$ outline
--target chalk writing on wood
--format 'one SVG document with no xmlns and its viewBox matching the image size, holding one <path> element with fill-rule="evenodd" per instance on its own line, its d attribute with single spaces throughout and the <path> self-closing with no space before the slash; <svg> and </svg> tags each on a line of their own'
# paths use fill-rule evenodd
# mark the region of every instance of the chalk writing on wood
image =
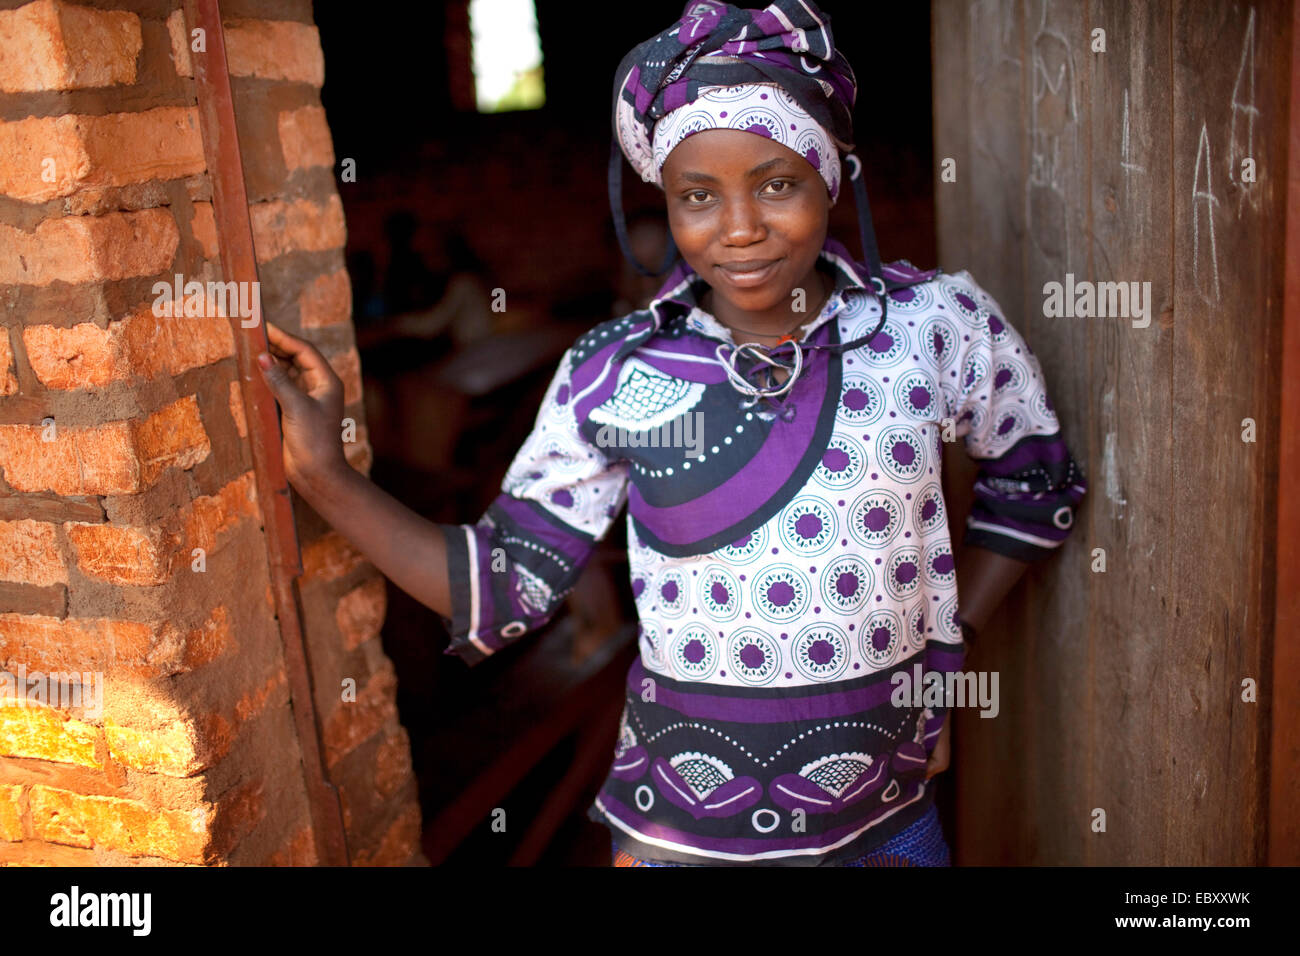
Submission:
<svg viewBox="0 0 1300 956">
<path fill-rule="evenodd" d="M 1213 210 L 1218 200 L 1213 194 L 1211 171 L 1211 155 L 1206 123 L 1203 122 L 1199 138 L 1192 191 L 1193 250 L 1192 265 L 1193 278 L 1198 291 L 1206 299 L 1212 298 L 1217 302 L 1220 297 L 1220 288 L 1214 225 Z M 1205 203 L 1206 230 L 1208 237 L 1210 269 L 1212 276 L 1212 296 L 1207 294 L 1200 276 L 1201 260 L 1201 200 Z M 1201 189 L 1201 172 L 1204 165 L 1205 187 Z"/>
<path fill-rule="evenodd" d="M 1136 172 L 1140 173 L 1145 171 L 1143 167 L 1131 161 L 1129 105 L 1129 94 L 1127 86 L 1123 94 L 1123 109 L 1121 151 L 1121 166 L 1124 172 L 1125 196 L 1127 200 L 1128 182 L 1130 174 Z"/>
<path fill-rule="evenodd" d="M 1248 16 L 1238 69 L 1231 97 L 1231 123 L 1228 159 L 1228 180 L 1239 190 L 1237 212 L 1239 218 L 1247 201 L 1258 212 L 1258 198 L 1254 182 L 1243 181 L 1240 176 L 1242 160 L 1254 157 L 1253 131 L 1256 118 L 1260 113 L 1255 104 L 1255 32 L 1256 14 L 1253 6 Z"/>
<path fill-rule="evenodd" d="M 1076 76 L 1072 50 L 1067 36 L 1047 26 L 1048 4 L 1043 0 L 1039 24 L 1031 44 L 1031 94 L 1029 116 L 1029 137 L 1030 165 L 1025 184 L 1030 237 L 1053 269 L 1067 267 L 1071 262 L 1071 230 L 1068 225 L 1069 204 L 1065 173 L 1076 160 L 1077 127 L 1079 112 L 1075 94 Z M 1058 241 L 1064 248 L 1056 249 Z"/>
</svg>

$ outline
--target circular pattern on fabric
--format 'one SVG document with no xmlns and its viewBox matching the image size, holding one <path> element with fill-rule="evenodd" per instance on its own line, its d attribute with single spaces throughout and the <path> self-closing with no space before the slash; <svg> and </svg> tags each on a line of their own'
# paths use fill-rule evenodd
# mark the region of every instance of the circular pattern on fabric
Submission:
<svg viewBox="0 0 1300 956">
<path fill-rule="evenodd" d="M 916 594 L 920 587 L 921 579 L 921 557 L 919 548 L 909 546 L 896 549 L 885 562 L 884 581 L 886 589 L 891 596 L 897 600 L 903 600 Z"/>
<path fill-rule="evenodd" d="M 792 641 L 791 652 L 796 667 L 803 676 L 816 681 L 827 681 L 835 679 L 847 668 L 849 661 L 849 643 L 844 631 L 834 624 L 820 622 L 809 625 L 799 632 Z"/>
<path fill-rule="evenodd" d="M 926 642 L 925 632 L 926 624 L 926 603 L 922 600 L 908 612 L 906 620 L 906 641 L 913 647 L 920 649 L 924 647 Z"/>
<path fill-rule="evenodd" d="M 946 510 L 941 488 L 938 483 L 929 483 L 917 493 L 913 501 L 913 523 L 921 535 L 925 535 L 947 525 Z"/>
<path fill-rule="evenodd" d="M 901 425 L 888 427 L 879 434 L 876 440 L 876 460 L 880 468 L 899 483 L 910 483 L 923 476 L 926 465 L 925 445 L 912 427 Z"/>
<path fill-rule="evenodd" d="M 1030 408 L 1039 418 L 1044 419 L 1052 426 L 1052 431 L 1056 430 L 1057 423 L 1054 408 L 1046 391 L 1041 389 L 1036 391 L 1030 404 Z"/>
<path fill-rule="evenodd" d="M 686 612 L 689 602 L 689 595 L 684 574 L 675 567 L 662 570 L 655 584 L 654 606 L 663 616 L 678 617 Z"/>
<path fill-rule="evenodd" d="M 719 655 L 717 640 L 707 628 L 697 623 L 688 625 L 673 640 L 670 652 L 673 672 L 688 680 L 707 680 L 717 668 Z"/>
<path fill-rule="evenodd" d="M 960 376 L 960 389 L 964 392 L 969 391 L 976 387 L 983 388 L 990 371 L 989 363 L 983 356 L 976 352 L 972 352 L 967 357 Z"/>
<path fill-rule="evenodd" d="M 944 302 L 959 315 L 964 317 L 973 322 L 978 318 L 980 307 L 968 287 L 958 282 L 950 280 L 938 282 Z"/>
<path fill-rule="evenodd" d="M 685 138 L 696 133 L 717 127 L 717 123 L 711 114 L 705 111 L 681 109 L 670 114 L 662 122 L 668 135 L 663 137 L 656 136 L 653 147 L 653 162 L 656 169 L 661 170 L 669 153 Z"/>
<path fill-rule="evenodd" d="M 858 542 L 873 548 L 883 548 L 899 533 L 904 517 L 904 510 L 901 499 L 894 493 L 885 489 L 876 489 L 865 493 L 855 500 L 849 511 L 849 531 Z"/>
<path fill-rule="evenodd" d="M 959 348 L 958 337 L 950 322 L 942 316 L 936 316 L 923 323 L 918 334 L 919 346 L 923 354 L 938 368 L 945 369 L 956 361 Z"/>
<path fill-rule="evenodd" d="M 589 467 L 588 450 L 572 438 L 558 432 L 543 432 L 539 439 L 534 457 L 546 458 L 548 471 L 555 475 L 584 474 Z"/>
<path fill-rule="evenodd" d="M 799 132 L 792 144 L 788 144 L 792 150 L 802 156 L 816 169 L 820 172 L 823 162 L 828 158 L 822 154 L 826 147 L 826 139 L 815 130 L 806 129 Z"/>
<path fill-rule="evenodd" d="M 840 398 L 837 408 L 837 418 L 847 424 L 857 426 L 870 425 L 884 414 L 885 396 L 882 387 L 871 377 L 851 372 L 843 377 Z"/>
<path fill-rule="evenodd" d="M 746 627 L 734 632 L 728 640 L 727 658 L 729 672 L 745 683 L 754 686 L 769 684 L 781 671 L 781 653 L 779 642 L 766 633 L 756 628 Z"/>
<path fill-rule="evenodd" d="M 585 484 L 569 484 L 554 489 L 545 495 L 545 503 L 551 507 L 570 511 L 576 514 L 585 514 L 592 503 L 592 495 L 590 490 Z"/>
<path fill-rule="evenodd" d="M 1018 360 L 1005 358 L 998 361 L 993 371 L 992 382 L 992 389 L 999 397 L 1022 392 L 1028 383 L 1024 368 Z"/>
<path fill-rule="evenodd" d="M 927 583 L 934 587 L 946 588 L 956 584 L 956 567 L 954 555 L 948 544 L 941 542 L 926 550 L 922 565 L 924 578 Z"/>
<path fill-rule="evenodd" d="M 742 130 L 760 135 L 764 135 L 788 147 L 787 136 L 780 116 L 772 110 L 752 105 L 727 118 L 727 128 Z"/>
<path fill-rule="evenodd" d="M 890 313 L 911 314 L 924 312 L 931 307 L 934 298 L 930 287 L 932 283 L 923 283 L 916 285 L 897 289 L 888 293 Z"/>
<path fill-rule="evenodd" d="M 1029 427 L 1029 421 L 1025 412 L 1016 406 L 1012 405 L 999 409 L 999 417 L 987 439 L 991 449 L 995 454 L 1000 454 L 1004 447 L 1013 444 Z"/>
<path fill-rule="evenodd" d="M 969 423 L 969 432 L 975 435 L 980 435 L 983 430 L 988 414 L 983 403 L 974 403 L 966 406 L 956 418 L 956 423 L 959 429 L 964 421 Z"/>
<path fill-rule="evenodd" d="M 700 606 L 706 615 L 718 621 L 727 621 L 733 619 L 741 612 L 741 595 L 739 586 L 734 575 L 719 565 L 712 565 L 704 570 L 700 576 L 699 591 Z"/>
<path fill-rule="evenodd" d="M 760 527 L 738 539 L 720 550 L 722 555 L 731 560 L 742 562 L 752 558 L 761 553 L 765 550 L 768 536 L 765 525 Z"/>
<path fill-rule="evenodd" d="M 776 623 L 784 623 L 798 618 L 806 610 L 810 594 L 810 585 L 805 575 L 792 566 L 785 564 L 777 564 L 769 567 L 754 579 L 751 592 L 752 603 L 763 617 Z"/>
<path fill-rule="evenodd" d="M 941 604 L 936 616 L 935 625 L 943 636 L 951 642 L 963 639 L 959 617 L 958 597 L 954 595 Z"/>
<path fill-rule="evenodd" d="M 893 396 L 901 413 L 916 420 L 925 421 L 935 421 L 939 420 L 940 393 L 932 377 L 920 369 L 906 372 L 895 381 L 893 388 Z"/>
<path fill-rule="evenodd" d="M 838 535 L 838 520 L 833 510 L 822 501 L 812 497 L 801 497 L 792 502 L 783 509 L 778 518 L 778 524 L 783 542 L 788 549 L 801 556 L 812 557 L 829 549 Z"/>
<path fill-rule="evenodd" d="M 848 435 L 838 434 L 831 437 L 819 463 L 813 474 L 814 479 L 827 488 L 836 489 L 848 488 L 857 484 L 867 463 L 867 455 L 860 443 Z"/>
<path fill-rule="evenodd" d="M 844 555 L 835 559 L 823 569 L 821 580 L 821 594 L 823 602 L 842 614 L 851 614 L 859 610 L 870 596 L 874 587 L 874 578 L 868 562 L 862 557 L 855 555 Z"/>
<path fill-rule="evenodd" d="M 893 663 L 903 643 L 903 629 L 898 615 L 891 611 L 883 610 L 872 614 L 859 630 L 858 643 L 860 654 L 873 668 L 880 669 Z"/>
<path fill-rule="evenodd" d="M 906 355 L 908 348 L 908 340 L 905 328 L 902 324 L 887 318 L 884 325 L 870 342 L 854 351 L 854 356 L 861 356 L 864 362 L 871 367 L 883 369 L 898 363 L 900 359 Z"/>
</svg>

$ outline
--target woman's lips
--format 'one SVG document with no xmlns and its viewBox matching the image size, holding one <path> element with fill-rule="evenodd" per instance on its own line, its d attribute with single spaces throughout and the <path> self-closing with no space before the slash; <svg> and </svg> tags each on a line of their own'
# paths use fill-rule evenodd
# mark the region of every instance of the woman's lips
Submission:
<svg viewBox="0 0 1300 956">
<path fill-rule="evenodd" d="M 751 288 L 763 285 L 776 270 L 782 260 L 754 260 L 746 262 L 719 263 L 715 269 L 727 283 L 738 288 Z"/>
</svg>

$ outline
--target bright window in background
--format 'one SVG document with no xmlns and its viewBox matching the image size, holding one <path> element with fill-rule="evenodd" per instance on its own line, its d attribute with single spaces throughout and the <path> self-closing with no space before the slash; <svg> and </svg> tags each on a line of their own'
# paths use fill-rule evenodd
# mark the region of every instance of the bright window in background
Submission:
<svg viewBox="0 0 1300 956">
<path fill-rule="evenodd" d="M 534 0 L 470 0 L 469 9 L 472 44 L 472 60 L 478 111 L 489 112 L 540 108 L 545 102 L 541 51 Z"/>
</svg>

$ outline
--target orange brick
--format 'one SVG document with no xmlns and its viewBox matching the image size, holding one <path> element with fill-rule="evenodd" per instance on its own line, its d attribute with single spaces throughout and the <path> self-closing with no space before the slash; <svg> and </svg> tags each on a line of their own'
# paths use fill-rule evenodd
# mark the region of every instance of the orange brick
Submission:
<svg viewBox="0 0 1300 956">
<path fill-rule="evenodd" d="M 200 173 L 206 168 L 196 108 L 190 107 L 161 107 L 155 109 L 98 116 L 68 115 L 53 117 L 32 117 L 0 124 L 0 154 L 10 158 L 0 169 L 0 193 L 29 203 L 43 202 L 88 188 L 114 187 L 153 180 L 170 180 Z"/>
<path fill-rule="evenodd" d="M 174 376 L 236 354 L 230 320 L 221 314 L 221 299 L 209 297 L 205 294 L 188 297 L 181 306 L 179 317 L 155 316 L 152 299 L 122 319 L 110 322 L 105 329 L 87 321 L 70 327 L 31 325 L 21 330 L 30 364 L 38 380 L 46 387 L 63 390 L 99 388 L 134 377 L 152 378 L 164 372 Z M 202 314 L 184 315 L 186 309 Z"/>
<path fill-rule="evenodd" d="M 351 863 L 355 866 L 403 866 L 419 848 L 422 826 L 421 814 L 418 805 L 412 803 L 407 805 L 385 833 L 378 846 L 373 849 L 363 850 L 355 856 Z"/>
<path fill-rule="evenodd" d="M 213 816 L 211 831 L 212 842 L 206 855 L 210 860 L 224 858 L 266 815 L 266 802 L 261 781 L 249 781 L 231 789 L 219 798 Z"/>
<path fill-rule="evenodd" d="M 191 810 L 155 808 L 134 800 L 102 796 L 88 796 L 37 784 L 29 793 L 30 818 L 34 835 L 47 842 L 84 847 L 99 846 L 120 851 L 132 857 L 152 856 L 192 863 L 210 862 L 211 827 L 215 813 L 211 804 L 203 804 Z"/>
<path fill-rule="evenodd" d="M 363 555 L 354 549 L 340 533 L 334 531 L 330 531 L 306 545 L 301 553 L 304 571 L 303 580 L 333 580 L 344 576 L 367 561 Z"/>
<path fill-rule="evenodd" d="M 133 494 L 151 486 L 166 467 L 189 468 L 206 458 L 211 451 L 194 396 L 184 396 L 141 421 L 119 421 L 91 427 L 56 427 L 52 441 L 43 441 L 44 425 L 0 425 L 0 468 L 9 484 L 18 491 L 50 491 L 62 495 Z"/>
<path fill-rule="evenodd" d="M 145 487 L 151 486 L 167 467 L 190 468 L 207 458 L 211 451 L 210 442 L 202 424 L 196 399 L 191 395 L 185 396 L 155 412 L 143 421 L 134 424 L 134 436 L 140 468 L 140 478 Z"/>
<path fill-rule="evenodd" d="M 201 246 L 205 257 L 209 259 L 216 259 L 219 255 L 219 242 L 215 222 L 213 205 L 209 202 L 194 203 L 194 214 L 191 224 L 192 233 Z"/>
<path fill-rule="evenodd" d="M 246 693 L 235 703 L 234 714 L 237 721 L 242 723 L 260 714 L 266 708 L 267 703 L 280 688 L 287 686 L 287 672 L 281 667 L 273 676 L 269 678 L 259 687 L 252 691 Z"/>
<path fill-rule="evenodd" d="M 112 671 L 142 678 L 168 677 L 191 670 L 238 648 L 229 626 L 229 614 L 225 606 L 217 606 L 200 626 L 184 632 L 169 621 L 129 621 L 107 618 L 59 618 L 38 614 L 0 613 L 0 667 L 13 671 L 20 663 L 31 671 L 56 672 Z"/>
<path fill-rule="evenodd" d="M 0 841 L 19 841 L 23 839 L 22 815 L 22 785 L 0 785 Z"/>
<path fill-rule="evenodd" d="M 317 866 L 319 861 L 316 852 L 313 832 L 309 824 L 299 828 L 286 846 L 276 851 L 266 862 L 266 866 Z"/>
<path fill-rule="evenodd" d="M 0 284 L 48 285 L 56 281 L 72 283 L 112 280 L 157 274 L 168 268 L 173 260 L 179 240 L 179 232 L 171 213 L 165 209 L 149 209 L 135 212 L 108 213 L 102 216 L 70 216 L 42 221 L 32 233 L 0 223 Z"/>
<path fill-rule="evenodd" d="M 15 373 L 13 353 L 7 329 L 0 329 L 0 397 L 15 394 L 19 388 Z"/>
<path fill-rule="evenodd" d="M 319 87 L 323 85 L 324 66 L 317 27 L 289 21 L 251 20 L 227 20 L 223 25 L 231 75 L 303 82 Z M 172 59 L 178 75 L 193 76 L 189 35 L 185 31 L 181 11 L 177 10 L 169 16 L 167 22 L 171 43 Z"/>
<path fill-rule="evenodd" d="M 96 745 L 101 733 L 97 727 L 71 718 L 58 709 L 40 705 L 21 705 L 0 703 L 0 755 L 31 758 L 99 768 L 101 764 L 96 758 Z"/>
<path fill-rule="evenodd" d="M 247 438 L 248 430 L 240 383 L 237 379 L 229 382 L 229 396 L 228 400 L 229 410 L 240 438 Z"/>
<path fill-rule="evenodd" d="M 306 83 L 319 88 L 324 83 L 324 64 L 318 29 L 314 26 L 297 22 L 249 19 L 228 21 L 226 28 L 231 74 L 239 76 L 252 76 L 267 79 Z"/>
<path fill-rule="evenodd" d="M 259 263 L 267 262 L 291 251 L 323 251 L 342 247 L 346 240 L 346 230 L 342 206 L 338 194 L 331 194 L 323 205 L 304 199 L 287 202 L 279 200 L 249 205 L 256 256 Z"/>
<path fill-rule="evenodd" d="M 89 88 L 134 83 L 136 78 L 136 60 L 142 45 L 140 22 L 135 14 L 123 11 L 102 11 L 57 0 L 38 0 L 13 10 L 0 11 L 0 92 L 27 92 Z"/>
<path fill-rule="evenodd" d="M 376 759 L 374 778 L 374 784 L 379 793 L 386 797 L 394 795 L 412 776 L 412 769 L 409 738 L 405 729 L 399 726 L 394 733 L 387 737 L 378 749 Z"/>
<path fill-rule="evenodd" d="M 119 342 L 118 351 L 122 355 L 123 375 L 132 374 L 150 379 L 163 372 L 175 376 L 191 369 L 204 366 L 234 355 L 235 349 L 231 320 L 225 316 L 222 298 L 208 295 L 209 291 L 205 283 L 202 294 L 189 294 L 178 304 L 170 300 L 144 303 L 123 319 L 109 325 Z"/>
<path fill-rule="evenodd" d="M 342 381 L 344 388 L 344 404 L 350 404 L 360 400 L 363 394 L 359 351 L 354 347 L 344 352 L 327 357 L 331 366 Z"/>
<path fill-rule="evenodd" d="M 158 713 L 143 726 L 125 726 L 107 716 L 105 720 L 105 734 L 109 752 L 117 763 L 145 772 L 181 778 L 193 776 L 220 762 L 228 754 L 240 731 L 242 723 L 265 708 L 266 703 L 287 680 L 282 669 L 261 686 L 245 694 L 227 710 L 195 715 L 186 711 Z"/>
<path fill-rule="evenodd" d="M 243 517 L 257 517 L 259 513 L 256 504 L 256 488 L 253 472 L 247 472 L 228 483 L 214 495 L 195 499 L 185 518 L 185 550 L 187 561 L 193 548 L 201 548 L 210 553 L 217 548 L 219 537 Z"/>
<path fill-rule="evenodd" d="M 396 721 L 395 697 L 397 682 L 391 664 L 385 660 L 385 665 L 370 677 L 358 694 L 355 702 L 340 702 L 327 720 L 324 737 L 327 764 L 332 767 L 357 746 L 377 733 L 391 720 Z"/>
<path fill-rule="evenodd" d="M 0 521 L 0 580 L 29 584 L 44 587 L 68 582 L 67 570 L 60 552 L 53 524 L 27 519 L 12 521 Z"/>
<path fill-rule="evenodd" d="M 302 329 L 321 328 L 347 322 L 351 316 L 352 294 L 349 276 L 344 269 L 318 277 L 305 287 L 299 299 Z"/>
<path fill-rule="evenodd" d="M 209 765 L 205 755 L 201 756 L 200 751 L 204 749 L 193 724 L 181 720 L 165 728 L 144 730 L 120 726 L 105 720 L 105 735 L 109 752 L 113 759 L 124 766 L 144 772 L 183 778 L 199 773 Z"/>
<path fill-rule="evenodd" d="M 122 359 L 118 337 L 111 328 L 103 329 L 93 323 L 87 322 L 64 328 L 47 325 L 37 325 L 24 328 L 22 333 L 30 365 L 38 380 L 48 388 L 61 389 L 101 388 L 130 374 L 129 364 Z"/>
<path fill-rule="evenodd" d="M 228 653 L 237 653 L 238 646 L 230 627 L 230 611 L 224 606 L 217 606 L 200 627 L 190 630 L 186 636 L 182 661 L 185 670 L 191 670 L 208 663 Z"/>
<path fill-rule="evenodd" d="M 83 523 L 66 522 L 64 526 L 75 552 L 78 568 L 88 576 L 119 585 L 136 586 L 151 586 L 163 583 L 171 576 L 174 565 L 178 560 L 179 536 L 169 533 L 158 527 L 145 528 Z"/>
<path fill-rule="evenodd" d="M 386 586 L 383 578 L 374 578 L 350 591 L 341 598 L 336 608 L 336 619 L 346 650 L 353 650 L 362 643 L 378 636 L 384 620 L 386 609 Z"/>
<path fill-rule="evenodd" d="M 291 111 L 281 111 L 277 118 L 277 128 L 286 167 L 289 171 L 307 167 L 320 166 L 333 167 L 335 158 L 330 132 L 323 107 L 317 106 L 305 106 Z"/>
<path fill-rule="evenodd" d="M 138 465 L 134 460 L 129 422 L 114 422 L 96 427 L 56 427 L 51 441 L 43 441 L 44 426 L 0 425 L 0 467 L 7 482 L 16 490 L 33 492 L 50 491 L 60 495 L 123 494 L 141 490 Z"/>
</svg>

